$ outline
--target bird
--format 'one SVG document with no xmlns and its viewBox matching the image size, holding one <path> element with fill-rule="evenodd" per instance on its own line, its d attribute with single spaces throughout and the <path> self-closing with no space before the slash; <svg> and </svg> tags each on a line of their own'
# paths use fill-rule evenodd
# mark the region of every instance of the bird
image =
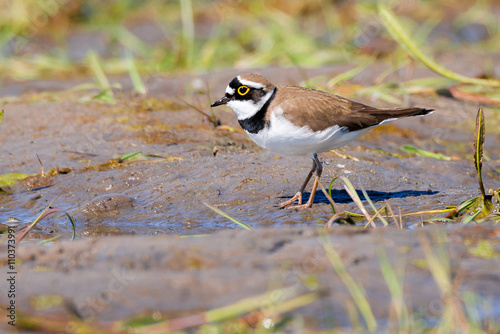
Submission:
<svg viewBox="0 0 500 334">
<path fill-rule="evenodd" d="M 288 200 L 278 204 L 280 208 L 289 208 L 304 209 L 312 206 L 322 172 L 322 165 L 316 154 L 336 149 L 348 144 L 372 128 L 406 117 L 427 115 L 434 109 L 420 108 L 403 108 L 381 109 L 369 106 L 328 92 L 291 85 L 276 86 L 259 74 L 248 73 L 236 76 L 228 85 L 222 98 L 212 103 L 211 107 L 226 105 L 233 110 L 241 127 L 259 147 L 282 155 L 307 156 L 312 157 L 312 167 L 298 192 Z M 316 174 L 308 201 L 303 205 L 302 194 L 314 173 Z"/>
</svg>

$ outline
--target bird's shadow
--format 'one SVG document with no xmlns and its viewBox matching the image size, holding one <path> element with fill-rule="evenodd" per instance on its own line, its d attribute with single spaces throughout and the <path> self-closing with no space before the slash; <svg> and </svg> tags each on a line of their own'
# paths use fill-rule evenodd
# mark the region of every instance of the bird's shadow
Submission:
<svg viewBox="0 0 500 334">
<path fill-rule="evenodd" d="M 371 190 L 367 190 L 366 192 L 369 198 L 374 202 L 384 201 L 390 199 L 397 198 L 416 197 L 426 195 L 433 195 L 439 193 L 439 191 L 425 190 L 427 191 L 409 190 L 404 190 L 391 192 L 387 192 Z M 342 189 L 332 189 L 332 198 L 335 203 L 352 203 L 353 201 L 346 191 Z M 313 203 L 317 204 L 322 203 L 330 203 L 329 201 L 322 191 L 317 191 Z M 310 192 L 303 192 L 303 202 L 306 202 L 310 196 Z M 357 193 L 361 200 L 366 200 L 361 190 L 356 190 Z M 287 199 L 292 197 L 291 196 L 283 196 L 279 198 Z"/>
</svg>

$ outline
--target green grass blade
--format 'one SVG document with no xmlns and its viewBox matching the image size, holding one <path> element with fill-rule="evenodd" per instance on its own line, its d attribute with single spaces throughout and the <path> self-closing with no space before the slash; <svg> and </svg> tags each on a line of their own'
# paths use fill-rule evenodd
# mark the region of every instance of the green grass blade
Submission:
<svg viewBox="0 0 500 334">
<path fill-rule="evenodd" d="M 450 161 L 451 157 L 443 155 L 444 154 L 439 153 L 435 153 L 417 148 L 411 145 L 402 145 L 400 149 L 404 151 L 405 151 L 419 155 L 425 157 L 443 160 Z"/>
<path fill-rule="evenodd" d="M 115 105 L 116 101 L 112 95 L 113 93 L 111 89 L 104 89 L 96 95 L 92 97 L 92 99 L 101 100 Z"/>
<path fill-rule="evenodd" d="M 450 271 L 449 259 L 444 248 L 444 241 L 445 235 L 438 231 L 434 237 L 434 239 L 438 241 L 438 248 L 436 254 L 433 248 L 425 233 L 418 233 L 417 235 L 420 245 L 425 257 L 425 263 L 440 291 L 443 308 L 442 313 L 440 317 L 439 322 L 435 328 L 436 333 L 450 333 L 469 332 L 466 330 L 459 331 L 457 327 L 457 321 L 462 310 L 459 310 L 454 306 L 456 298 L 453 294 L 454 290 L 453 284 L 451 280 Z"/>
<path fill-rule="evenodd" d="M 89 65 L 101 89 L 106 90 L 106 89 L 111 90 L 111 86 L 108 79 L 105 74 L 100 64 L 98 55 L 93 51 L 89 51 L 88 56 Z"/>
<path fill-rule="evenodd" d="M 179 0 L 180 4 L 182 27 L 182 44 L 184 48 L 184 64 L 189 67 L 193 64 L 194 49 L 195 27 L 194 21 L 192 4 L 191 0 Z"/>
<path fill-rule="evenodd" d="M 299 296 L 295 287 L 289 288 L 279 288 L 260 295 L 242 299 L 232 304 L 192 315 L 176 318 L 159 323 L 154 323 L 148 318 L 143 317 L 129 320 L 121 324 L 121 328 L 133 327 L 135 333 L 146 333 L 151 334 L 172 332 L 201 326 L 205 324 L 214 323 L 218 323 L 227 320 L 236 319 L 251 312 L 255 312 L 262 309 L 273 314 L 282 314 L 307 305 L 316 301 L 322 297 L 323 292 L 319 290 L 308 293 Z"/>
<path fill-rule="evenodd" d="M 230 216 L 225 213 L 219 209 L 205 202 L 202 202 L 203 204 L 215 212 L 224 217 L 230 220 L 243 228 L 247 230 L 253 230 L 252 227 Z"/>
<path fill-rule="evenodd" d="M 461 82 L 465 83 L 497 87 L 500 86 L 500 81 L 493 79 L 480 79 L 468 77 L 454 72 L 442 66 L 424 54 L 414 42 L 407 32 L 404 29 L 394 14 L 383 4 L 379 4 L 378 9 L 379 16 L 381 17 L 383 23 L 390 34 L 402 48 L 406 50 L 412 57 L 418 60 L 435 72 L 445 77 Z"/>
<path fill-rule="evenodd" d="M 270 294 L 269 292 L 260 296 L 246 298 L 239 301 L 230 305 L 207 311 L 205 314 L 205 318 L 207 322 L 215 322 L 223 320 L 237 317 L 250 311 L 255 310 L 261 305 L 265 305 L 269 306 L 272 299 L 270 299 Z M 285 289 L 278 289 L 274 291 L 279 292 L 281 297 L 284 294 L 289 294 L 291 290 L 286 291 Z"/>
<path fill-rule="evenodd" d="M 3 108 L 0 112 L 0 124 L 3 120 L 4 112 Z"/>
<path fill-rule="evenodd" d="M 249 309 L 256 307 L 254 306 L 266 307 L 266 310 L 270 311 L 274 314 L 280 314 L 294 310 L 312 303 L 321 298 L 321 291 L 317 291 L 293 297 L 288 300 L 284 300 L 290 297 L 289 295 L 295 293 L 293 290 L 288 290 L 285 288 L 271 291 L 262 296 L 252 297 L 249 298 L 228 306 L 206 312 L 206 317 L 209 322 L 217 322 L 226 319 L 234 318 L 249 311 Z M 281 297 L 277 301 L 273 297 L 277 295 Z"/>
<path fill-rule="evenodd" d="M 446 218 L 453 218 L 457 216 L 461 211 L 468 209 L 474 205 L 479 198 L 477 197 L 476 197 L 462 202 L 448 213 L 445 217 Z"/>
<path fill-rule="evenodd" d="M 465 225 L 466 224 L 468 224 L 476 219 L 476 218 L 483 212 L 478 210 L 478 211 L 473 214 L 469 216 L 466 216 L 461 223 Z"/>
<path fill-rule="evenodd" d="M 210 87 L 208 81 L 206 81 L 206 93 L 208 101 L 208 106 L 209 104 L 210 108 L 212 119 L 211 121 L 215 128 L 217 125 L 217 119 L 212 106 L 211 107 L 212 102 L 210 94 Z"/>
<path fill-rule="evenodd" d="M 371 226 L 375 228 L 376 226 L 372 219 L 365 208 L 354 187 L 350 181 L 346 178 L 345 177 L 341 177 L 341 178 L 344 183 L 344 188 L 348 194 L 352 199 L 354 202 L 358 207 L 367 220 L 369 222 L 370 222 Z"/>
<path fill-rule="evenodd" d="M 484 185 L 482 179 L 482 164 L 484 148 L 485 134 L 485 120 L 483 108 L 479 107 L 476 119 L 474 138 L 474 162 L 476 170 L 477 170 L 478 176 L 479 185 L 481 193 L 481 197 L 484 202 L 485 199 L 485 192 Z"/>
<path fill-rule="evenodd" d="M 374 62 L 376 58 L 375 57 L 371 57 L 370 59 L 359 65 L 353 69 L 347 71 L 340 74 L 329 80 L 328 85 L 330 86 L 334 86 L 339 83 L 350 79 L 360 73 Z"/>
<path fill-rule="evenodd" d="M 0 188 L 3 187 L 9 187 L 13 185 L 19 181 L 24 179 L 30 176 L 36 175 L 36 174 L 16 173 L 7 173 L 5 174 L 1 174 L 0 177 Z"/>
<path fill-rule="evenodd" d="M 381 271 L 392 298 L 392 306 L 393 306 L 398 318 L 399 331 L 405 333 L 409 333 L 409 317 L 408 310 L 405 304 L 402 282 L 404 282 L 404 270 L 399 278 L 390 262 L 385 249 L 381 246 L 376 248 Z"/>
<path fill-rule="evenodd" d="M 122 163 L 128 160 L 130 160 L 137 157 L 143 153 L 140 151 L 137 152 L 135 152 L 127 154 L 122 155 L 119 159 L 118 162 Z"/>
<path fill-rule="evenodd" d="M 379 210 L 376 208 L 374 204 L 370 198 L 362 185 L 360 185 L 361 190 L 366 200 L 369 204 L 371 208 L 372 208 L 374 212 L 378 213 Z M 385 226 L 389 225 L 389 224 L 385 218 L 380 214 L 378 214 L 379 218 Z M 374 217 L 373 219 L 375 219 Z"/>
<path fill-rule="evenodd" d="M 112 89 L 111 85 L 102 68 L 100 64 L 98 55 L 93 51 L 88 51 L 88 57 L 89 65 L 98 83 L 99 87 L 102 91 L 93 98 L 100 99 L 107 102 L 112 103 L 116 103 Z"/>
<path fill-rule="evenodd" d="M 134 90 L 138 93 L 143 95 L 147 94 L 147 90 L 140 76 L 138 71 L 133 57 L 131 53 L 129 51 L 127 54 L 127 63 L 128 67 L 129 75 L 133 84 Z"/>
<path fill-rule="evenodd" d="M 33 222 L 30 226 L 29 225 L 20 237 L 19 237 L 17 241 L 18 243 L 22 241 L 23 239 L 35 225 L 47 215 L 51 212 L 48 213 L 49 210 L 53 210 L 51 208 L 52 205 L 55 201 L 62 193 L 64 191 L 61 191 L 46 207 L 42 212 Z"/>
<path fill-rule="evenodd" d="M 328 192 L 327 192 L 321 182 L 319 180 L 319 185 L 326 198 L 328 199 L 332 208 L 334 214 L 338 214 L 336 213 L 341 211 L 340 210 L 335 203 L 332 198 L 331 191 L 334 181 L 338 179 L 338 177 L 336 177 L 330 182 Z"/>
<path fill-rule="evenodd" d="M 47 211 L 47 209 L 42 212 L 28 228 L 24 231 L 22 235 L 18 240 L 19 243 L 29 232 L 34 226 L 46 217 L 51 214 L 57 212 L 63 212 L 67 217 L 72 227 L 72 235 L 71 240 L 74 240 L 76 236 L 76 227 L 74 221 L 70 215 L 68 213 L 61 209 L 57 208 L 49 208 Z"/>
<path fill-rule="evenodd" d="M 425 256 L 425 260 L 428 267 L 436 283 L 441 291 L 442 295 L 446 296 L 450 294 L 452 290 L 452 284 L 450 280 L 449 263 L 443 263 L 439 258 L 434 252 L 430 243 L 427 237 L 424 233 L 418 233 L 417 236 L 423 252 Z"/>
<path fill-rule="evenodd" d="M 198 234 L 194 235 L 182 235 L 177 237 L 183 239 L 194 238 L 198 238 L 207 237 L 211 235 L 209 234 Z"/>
<path fill-rule="evenodd" d="M 327 234 L 323 231 L 319 229 L 319 234 L 326 253 L 334 269 L 346 287 L 363 317 L 366 323 L 368 330 L 374 332 L 377 328 L 377 323 L 372 311 L 371 307 L 364 294 L 363 289 L 359 286 L 348 272 L 342 262 L 340 257 L 330 241 Z"/>
<path fill-rule="evenodd" d="M 57 235 L 51 238 L 47 239 L 44 240 L 39 243 L 41 245 L 54 241 L 62 237 L 64 235 L 60 234 L 58 235 Z"/>
<path fill-rule="evenodd" d="M 76 227 L 75 223 L 73 219 L 66 211 L 62 210 L 59 211 L 61 211 L 66 215 L 71 224 L 72 228 L 72 235 L 71 240 L 74 240 L 76 236 Z"/>
</svg>

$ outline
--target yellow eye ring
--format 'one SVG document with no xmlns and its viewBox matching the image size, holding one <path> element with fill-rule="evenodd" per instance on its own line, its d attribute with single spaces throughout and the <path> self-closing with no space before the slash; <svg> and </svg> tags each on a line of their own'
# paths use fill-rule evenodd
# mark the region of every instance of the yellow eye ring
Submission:
<svg viewBox="0 0 500 334">
<path fill-rule="evenodd" d="M 240 86 L 237 90 L 238 94 L 242 96 L 246 95 L 250 90 L 250 88 L 246 86 Z"/>
</svg>

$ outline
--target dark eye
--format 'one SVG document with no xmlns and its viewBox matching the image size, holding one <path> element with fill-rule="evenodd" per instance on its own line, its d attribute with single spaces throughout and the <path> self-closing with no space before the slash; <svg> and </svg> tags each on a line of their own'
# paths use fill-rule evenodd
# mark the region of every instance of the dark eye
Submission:
<svg viewBox="0 0 500 334">
<path fill-rule="evenodd" d="M 246 86 L 240 86 L 237 90 L 238 94 L 242 96 L 246 95 L 250 90 L 250 88 Z"/>
</svg>

